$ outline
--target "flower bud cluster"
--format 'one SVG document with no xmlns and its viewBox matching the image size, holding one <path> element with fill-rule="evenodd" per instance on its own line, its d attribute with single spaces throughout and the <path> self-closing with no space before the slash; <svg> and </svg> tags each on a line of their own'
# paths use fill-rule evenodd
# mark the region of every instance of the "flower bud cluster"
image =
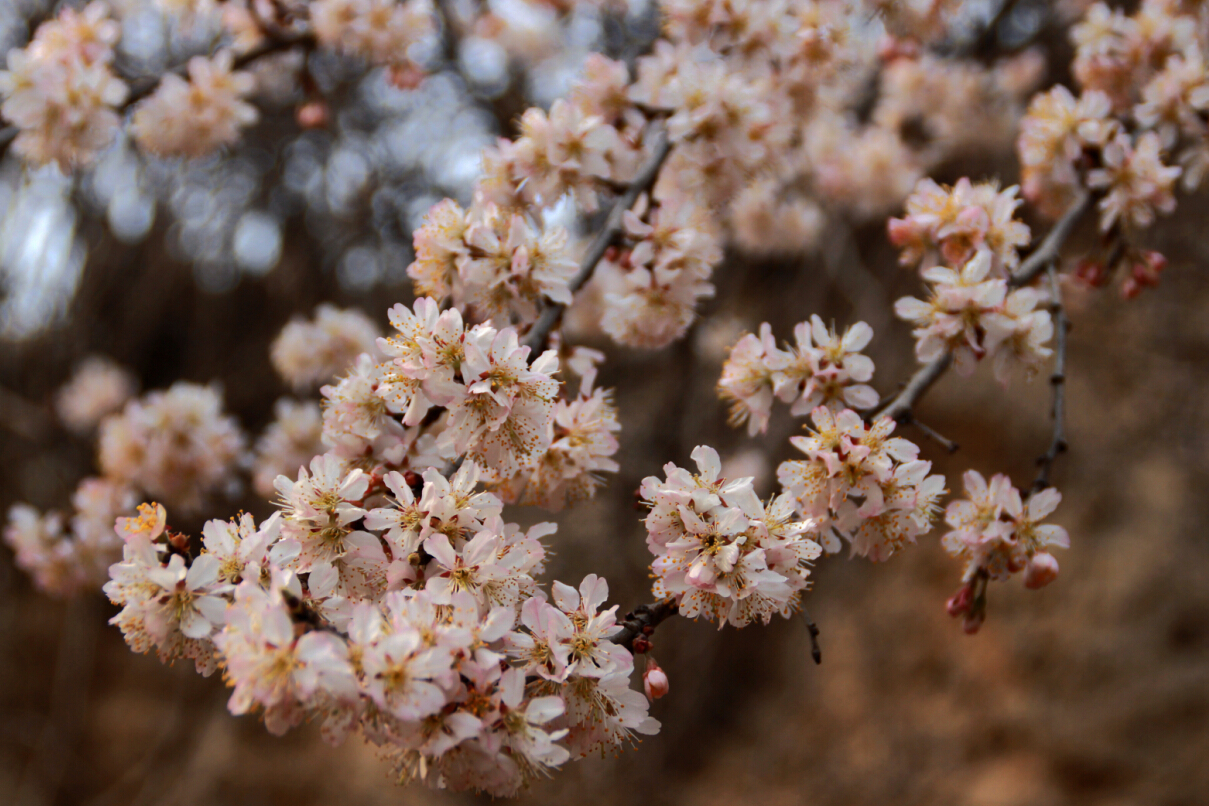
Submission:
<svg viewBox="0 0 1209 806">
<path fill-rule="evenodd" d="M 4 97 L 0 112 L 20 130 L 13 149 L 28 161 L 38 164 L 57 162 L 64 171 L 91 163 L 113 140 L 120 125 L 119 109 L 128 96 L 128 86 L 113 73 L 114 47 L 120 35 L 120 25 L 109 18 L 106 3 L 96 0 L 78 12 L 65 7 L 56 18 L 39 26 L 31 43 L 24 49 L 12 49 L 8 54 L 8 70 L 0 70 L 0 96 Z"/>
<path fill-rule="evenodd" d="M 944 492 L 944 476 L 930 474 L 931 462 L 918 459 L 919 448 L 907 439 L 892 436 L 896 423 L 886 416 L 869 425 L 853 410 L 845 409 L 836 413 L 820 405 L 811 415 L 814 426 L 809 436 L 796 436 L 789 441 L 808 458 L 783 462 L 777 470 L 778 479 L 801 515 L 815 520 L 823 549 L 832 554 L 841 550 L 841 537 L 850 543 L 851 553 L 876 561 L 885 560 L 930 530 L 939 508 L 937 500 Z"/>
<path fill-rule="evenodd" d="M 651 476 L 643 480 L 640 496 L 652 508 L 645 521 L 648 532 L 647 544 L 653 554 L 654 592 L 659 599 L 676 598 L 680 614 L 689 618 L 705 617 L 722 625 L 744 626 L 758 619 L 767 624 L 774 614 L 789 616 L 797 609 L 801 591 L 808 587 L 809 564 L 822 553 L 818 543 L 819 520 L 794 520 L 794 496 L 784 493 L 765 504 L 755 495 L 751 478 L 727 479 L 720 476 L 721 466 L 716 450 L 700 445 L 691 453 L 698 470 L 694 474 L 669 462 L 665 467 L 666 481 Z"/>
<path fill-rule="evenodd" d="M 759 334 L 745 334 L 735 345 L 723 366 L 718 385 L 719 396 L 733 401 L 730 416 L 732 426 L 747 422 L 748 435 L 766 431 L 774 397 L 791 405 L 792 416 L 803 416 L 822 404 L 835 411 L 845 408 L 868 409 L 878 405 L 879 395 L 867 382 L 872 379 L 875 364 L 861 352 L 873 337 L 872 329 L 861 321 L 847 329 L 841 337 L 815 314 L 809 322 L 800 323 L 794 327 L 795 344 L 778 349 L 769 324 L 762 323 Z"/>
</svg>

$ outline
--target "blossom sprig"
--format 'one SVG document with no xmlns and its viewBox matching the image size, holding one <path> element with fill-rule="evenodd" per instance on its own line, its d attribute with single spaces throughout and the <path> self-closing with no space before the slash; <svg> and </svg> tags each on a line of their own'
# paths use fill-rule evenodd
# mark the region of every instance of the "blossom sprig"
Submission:
<svg viewBox="0 0 1209 806">
<path fill-rule="evenodd" d="M 522 211 L 504 209 L 491 202 L 483 202 L 480 195 L 468 211 L 449 198 L 433 207 L 414 236 L 416 259 L 407 269 L 419 293 L 441 301 L 448 299 L 459 309 L 473 310 L 478 318 L 504 324 L 533 322 L 543 301 L 569 304 L 572 296 L 567 283 L 578 269 L 571 252 L 567 230 L 557 226 L 546 227 Z"/>
<path fill-rule="evenodd" d="M 906 217 L 889 219 L 888 228 L 891 241 L 902 250 L 900 260 L 905 265 L 923 264 L 924 270 L 942 260 L 949 265 L 960 265 L 972 258 L 977 251 L 986 249 L 992 255 L 997 276 L 1005 276 L 1019 265 L 1018 249 L 1030 243 L 1030 231 L 1027 225 L 1015 219 L 1015 213 L 1021 202 L 1015 195 L 1019 189 L 1016 185 L 1000 191 L 996 183 L 973 183 L 963 176 L 951 189 L 942 187 L 929 178 L 922 178 L 906 201 Z"/>
<path fill-rule="evenodd" d="M 109 8 L 100 0 L 95 0 L 79 12 L 65 7 L 57 17 L 40 25 L 28 47 L 8 52 L 8 70 L 0 70 L 0 112 L 19 129 L 13 149 L 24 158 L 36 164 L 57 163 L 64 171 L 93 162 L 113 141 L 121 124 L 119 110 L 129 95 L 129 87 L 113 72 L 114 48 L 120 38 L 120 24 L 109 17 Z"/>
<path fill-rule="evenodd" d="M 205 386 L 179 381 L 165 391 L 156 391 L 129 402 L 120 413 L 108 416 L 101 424 L 99 435 L 99 463 L 106 477 L 129 485 L 179 508 L 196 511 L 226 481 L 245 450 L 245 436 L 234 418 L 224 414 L 221 392 L 215 385 Z"/>
<path fill-rule="evenodd" d="M 335 743 L 358 730 L 383 749 L 404 775 L 440 787 L 512 795 L 528 781 L 572 757 L 621 747 L 636 733 L 651 734 L 660 726 L 647 715 L 647 699 L 628 687 L 634 666 L 631 652 L 609 638 L 616 629 L 616 606 L 602 610 L 608 583 L 592 574 L 577 589 L 555 582 L 550 605 L 532 575 L 541 572 L 545 551 L 540 539 L 555 530 L 542 523 L 526 532 L 501 520 L 499 499 L 476 489 L 477 469 L 468 461 L 451 480 L 428 470 L 418 498 L 401 473 L 386 477 L 393 501 L 371 492 L 360 469 L 344 471 L 329 457 L 317 457 L 310 472 L 278 480 L 283 510 L 258 526 L 251 517 L 206 523 L 201 551 L 190 559 L 187 539 L 169 532 L 163 506 L 141 505 L 138 516 L 117 521 L 125 543 L 123 561 L 114 565 L 105 592 L 123 609 L 114 619 L 135 651 L 156 650 L 162 661 L 190 658 L 205 675 L 220 667 L 233 691 L 228 705 L 233 714 L 260 712 L 269 730 L 278 735 L 308 719 L 322 720 L 324 737 Z"/>
<path fill-rule="evenodd" d="M 1023 168 L 1023 195 L 1052 217 L 1057 217 L 1088 189 L 1097 196 L 1104 239 L 1099 252 L 1084 262 L 1096 270 L 1080 272 L 1097 286 L 1106 283 L 1111 271 L 1125 267 L 1127 278 L 1122 289 L 1126 297 L 1135 296 L 1144 287 L 1157 284 L 1158 272 L 1136 242 L 1138 232 L 1150 226 L 1158 215 L 1174 211 L 1176 182 L 1182 177 L 1183 190 L 1193 191 L 1200 185 L 1209 166 L 1209 131 L 1205 119 L 1209 108 L 1209 83 L 1204 72 L 1206 41 L 1203 22 L 1195 9 L 1169 0 L 1145 0 L 1132 15 L 1096 2 L 1070 34 L 1077 50 L 1072 70 L 1081 92 L 1078 97 L 1061 85 L 1035 97 L 1021 125 L 1018 150 Z"/>
<path fill-rule="evenodd" d="M 1059 566 L 1050 549 L 1070 547 L 1069 535 L 1063 527 L 1042 522 L 1056 509 L 1063 496 L 1053 488 L 1041 489 L 1024 498 L 1005 475 L 997 474 L 988 482 L 978 471 L 970 470 L 962 476 L 966 498 L 950 502 L 945 511 L 945 522 L 951 528 L 941 539 L 941 544 L 951 556 L 965 563 L 961 587 L 947 605 L 950 615 L 963 617 L 963 628 L 968 632 L 976 632 L 985 618 L 985 588 L 987 580 L 1003 580 L 1022 572 L 1025 586 L 1031 589 L 1043 588 L 1057 578 Z"/>
<path fill-rule="evenodd" d="M 789 616 L 798 609 L 800 593 L 808 587 L 809 565 L 821 552 L 817 539 L 819 523 L 816 519 L 795 520 L 793 495 L 783 494 L 764 504 L 754 493 L 751 478 L 726 479 L 720 476 L 721 466 L 716 450 L 700 445 L 691 454 L 698 468 L 695 474 L 670 463 L 665 466 L 666 479 L 645 478 L 639 493 L 652 510 L 644 520 L 648 531 L 647 544 L 653 555 L 654 593 L 658 599 L 676 599 L 680 614 L 690 618 L 705 617 L 722 625 L 744 626 L 756 620 L 768 623 L 774 614 Z"/>
<path fill-rule="evenodd" d="M 929 475 L 932 463 L 918 459 L 919 447 L 903 437 L 892 437 L 896 422 L 885 416 L 867 426 L 859 414 L 847 408 L 836 413 L 820 405 L 811 415 L 814 426 L 809 436 L 795 436 L 790 441 L 807 458 L 783 462 L 777 469 L 778 479 L 800 514 L 816 521 L 820 544 L 829 554 L 840 551 L 842 538 L 850 543 L 851 553 L 876 561 L 885 560 L 929 531 L 939 510 L 938 499 L 945 492 L 943 475 Z"/>
<path fill-rule="evenodd" d="M 990 359 L 996 379 L 1006 384 L 1017 366 L 1032 374 L 1052 353 L 1053 322 L 1050 312 L 1041 306 L 1046 300 L 1042 291 L 1029 287 L 1009 290 L 1007 279 L 991 275 L 994 259 L 989 250 L 980 250 L 958 270 L 938 265 L 923 272 L 923 278 L 931 284 L 931 297 L 926 301 L 911 297 L 900 298 L 895 304 L 895 314 L 914 325 L 917 359 L 925 364 L 951 352 L 958 374 L 971 375 L 979 361 Z"/>
<path fill-rule="evenodd" d="M 172 73 L 165 74 L 154 93 L 139 103 L 134 112 L 131 127 L 132 136 L 142 149 L 158 156 L 196 158 L 237 142 L 243 129 L 255 123 L 260 118 L 256 108 L 243 99 L 255 89 L 255 79 L 250 73 L 233 70 L 234 54 L 224 49 L 212 58 L 195 57 L 188 62 L 188 81 Z"/>
<path fill-rule="evenodd" d="M 872 329 L 862 321 L 849 327 L 842 336 L 815 314 L 809 322 L 802 322 L 794 327 L 795 343 L 778 349 L 769 324 L 762 323 L 758 334 L 745 334 L 736 343 L 723 366 L 717 389 L 721 397 L 732 401 L 730 417 L 732 426 L 747 423 L 748 435 L 766 431 L 774 398 L 791 405 L 790 414 L 801 417 L 822 404 L 836 411 L 843 408 L 870 409 L 879 403 L 879 395 L 868 383 L 872 378 L 874 367 L 873 361 L 861 353 L 873 337 Z"/>
</svg>

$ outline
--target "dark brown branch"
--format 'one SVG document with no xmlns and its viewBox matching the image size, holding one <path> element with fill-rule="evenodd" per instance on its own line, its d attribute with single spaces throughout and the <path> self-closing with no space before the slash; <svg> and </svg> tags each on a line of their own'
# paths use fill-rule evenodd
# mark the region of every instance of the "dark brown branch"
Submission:
<svg viewBox="0 0 1209 806">
<path fill-rule="evenodd" d="M 607 250 L 623 232 L 623 216 L 634 204 L 640 195 L 653 185 L 665 160 L 672 148 L 664 127 L 660 124 L 651 124 L 654 128 L 650 155 L 626 190 L 611 208 L 604 226 L 589 246 L 581 262 L 579 271 L 568 283 L 571 293 L 575 293 L 588 281 Z M 563 313 L 565 305 L 554 303 L 547 306 L 526 335 L 523 343 L 536 351 L 544 347 L 551 331 Z"/>
<path fill-rule="evenodd" d="M 803 619 L 810 636 L 811 646 L 811 655 L 816 665 L 820 665 L 822 659 L 821 648 L 818 640 L 820 632 L 817 625 L 805 609 L 803 608 L 799 611 Z"/>
<path fill-rule="evenodd" d="M 1092 195 L 1084 192 L 1077 201 L 1067 210 L 1050 231 L 1040 245 L 1026 258 L 1009 279 L 1009 286 L 1016 287 L 1026 285 L 1046 270 L 1049 265 L 1057 260 L 1061 248 L 1082 216 L 1091 205 Z"/>
<path fill-rule="evenodd" d="M 1032 489 L 1037 492 L 1049 486 L 1054 465 L 1059 455 L 1066 451 L 1068 446 L 1065 436 L 1065 398 L 1067 342 L 1070 323 L 1063 306 L 1056 268 L 1052 261 L 1048 267 L 1051 295 L 1050 310 L 1054 321 L 1055 335 L 1055 367 L 1050 377 L 1053 393 L 1051 414 L 1053 421 L 1053 427 L 1051 441 L 1048 449 L 1038 460 L 1039 470 Z"/>
<path fill-rule="evenodd" d="M 619 623 L 620 629 L 607 639 L 632 651 L 634 642 L 639 636 L 648 637 L 659 624 L 678 613 L 678 604 L 672 600 L 667 601 L 641 605 L 631 612 L 626 614 L 625 618 Z"/>
<path fill-rule="evenodd" d="M 943 354 L 917 370 L 902 391 L 890 402 L 874 413 L 871 419 L 876 420 L 886 416 L 901 422 L 911 417 L 914 406 L 950 366 L 952 359 L 951 353 L 947 351 Z"/>
<path fill-rule="evenodd" d="M 456 65 L 458 60 L 458 54 L 461 35 L 460 27 L 456 21 L 456 13 L 452 6 L 452 0 L 436 0 L 435 7 L 436 15 L 440 24 L 441 31 L 442 54 L 445 61 L 452 65 Z"/>
</svg>

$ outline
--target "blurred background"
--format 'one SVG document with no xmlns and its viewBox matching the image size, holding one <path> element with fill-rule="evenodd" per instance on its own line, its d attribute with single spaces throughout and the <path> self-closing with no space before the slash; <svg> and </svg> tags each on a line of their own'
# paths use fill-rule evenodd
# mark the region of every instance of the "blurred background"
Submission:
<svg viewBox="0 0 1209 806">
<path fill-rule="evenodd" d="M 971 638 L 943 610 L 961 575 L 932 534 L 883 565 L 836 556 L 819 562 L 806 606 L 820 628 L 824 663 L 815 667 L 801 619 L 736 630 L 673 619 L 658 630 L 653 653 L 671 677 L 671 693 L 651 708 L 664 730 L 621 756 L 574 762 L 518 799 L 524 803 L 781 804 L 1177 805 L 1206 803 L 1209 748 L 1209 459 L 1209 283 L 1204 225 L 1209 199 L 1202 193 L 1149 233 L 1149 244 L 1171 260 L 1160 287 L 1126 303 L 1112 290 L 1069 289 L 1068 452 L 1053 477 L 1065 499 L 1053 518 L 1072 534 L 1058 583 L 1039 591 L 992 583 L 988 622 Z M 620 58 L 642 51 L 659 30 L 649 11 L 612 17 L 581 5 L 556 17 L 553 45 L 522 61 L 498 39 L 472 39 L 417 89 L 404 91 L 337 59 L 312 69 L 343 100 L 327 129 L 298 133 L 288 97 L 244 149 L 188 167 L 151 161 L 120 145 L 76 181 L 0 162 L 2 299 L 0 309 L 0 510 L 18 501 L 62 509 L 80 479 L 94 471 L 94 445 L 57 424 L 53 396 L 82 357 L 99 352 L 132 369 L 145 391 L 182 379 L 221 383 L 228 408 L 253 435 L 270 422 L 274 400 L 289 392 L 270 367 L 269 344 L 287 321 L 325 301 L 361 310 L 383 326 L 389 305 L 410 300 L 410 234 L 433 201 L 470 193 L 481 147 L 511 130 L 519 110 L 563 95 L 586 53 L 598 49 Z M 21 804 L 291 804 L 462 803 L 476 798 L 395 786 L 388 765 L 358 739 L 333 751 L 311 725 L 274 739 L 254 718 L 229 716 L 223 682 L 129 652 L 100 593 L 63 603 L 40 595 L 0 548 L 0 803 Z M 920 291 L 916 275 L 898 268 L 882 220 L 834 213 L 817 248 L 806 254 L 757 258 L 735 251 L 714 274 L 718 292 L 686 339 L 658 353 L 626 350 L 585 331 L 580 341 L 608 352 L 600 384 L 615 387 L 621 423 L 621 470 L 593 500 L 557 515 L 514 507 L 512 520 L 557 520 L 549 580 L 602 573 L 622 611 L 650 599 L 644 533 L 633 497 L 642 479 L 708 443 L 766 496 L 801 424 L 778 408 L 768 433 L 752 439 L 726 426 L 726 408 L 713 393 L 722 361 L 739 334 L 767 320 L 782 339 L 813 312 L 842 326 L 863 319 L 874 327 L 875 386 L 887 397 L 915 370 L 908 327 L 892 318 L 893 299 Z M 903 430 L 959 491 L 962 471 L 1005 472 L 1024 488 L 1049 440 L 1049 389 L 1044 379 L 1003 392 L 984 367 L 971 380 L 945 376 L 923 403 L 918 416 L 961 445 L 952 457 L 908 426 Z M 150 72 L 197 45 L 152 14 L 123 34 Z M 1009 150 L 950 154 L 928 172 L 939 181 L 998 176 L 1008 185 L 1017 171 Z M 46 4 L 13 0 L 0 11 L 3 46 L 20 45 Z M 235 489 L 221 518 L 243 508 L 265 517 L 271 505 Z M 531 3 L 491 4 L 517 31 L 523 28 Z M 1040 35 L 1050 52 L 1048 80 L 1061 79 L 1063 39 Z M 1095 237 L 1087 222 L 1067 249 L 1074 256 Z"/>
</svg>

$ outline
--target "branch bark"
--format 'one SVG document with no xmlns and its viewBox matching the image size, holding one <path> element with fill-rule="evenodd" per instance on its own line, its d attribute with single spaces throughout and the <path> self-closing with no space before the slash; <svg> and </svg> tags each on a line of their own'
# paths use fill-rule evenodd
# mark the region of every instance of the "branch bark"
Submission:
<svg viewBox="0 0 1209 806">
<path fill-rule="evenodd" d="M 1092 194 L 1085 192 L 1063 215 L 1047 235 L 1039 247 L 1030 254 L 1012 275 L 1009 280 L 1009 287 L 1018 287 L 1026 285 L 1046 270 L 1049 265 L 1056 262 L 1061 249 L 1074 227 L 1091 205 Z"/>
<path fill-rule="evenodd" d="M 634 642 L 639 636 L 649 636 L 659 624 L 678 613 L 678 606 L 676 602 L 670 600 L 666 601 L 641 605 L 626 615 L 619 625 L 620 629 L 607 639 L 632 651 Z"/>
<path fill-rule="evenodd" d="M 572 294 L 579 290 L 591 277 L 597 264 L 623 231 L 623 214 L 632 207 L 640 195 L 653 185 L 672 147 L 663 124 L 652 124 L 654 129 L 651 153 L 623 195 L 615 202 L 608 215 L 605 225 L 590 244 L 581 261 L 579 271 L 568 284 Z M 565 308 L 564 304 L 552 303 L 545 308 L 522 342 L 538 352 L 545 345 L 550 333 L 560 318 Z"/>
<path fill-rule="evenodd" d="M 1068 444 L 1065 437 L 1065 403 L 1067 346 L 1070 323 L 1063 307 L 1055 264 L 1051 262 L 1048 266 L 1048 273 L 1051 289 L 1051 300 L 1050 307 L 1055 329 L 1055 366 L 1050 378 L 1053 393 L 1051 415 L 1054 423 L 1049 448 L 1038 460 L 1039 470 L 1032 489 L 1035 493 L 1050 486 L 1050 477 L 1058 456 L 1067 450 Z"/>
</svg>

